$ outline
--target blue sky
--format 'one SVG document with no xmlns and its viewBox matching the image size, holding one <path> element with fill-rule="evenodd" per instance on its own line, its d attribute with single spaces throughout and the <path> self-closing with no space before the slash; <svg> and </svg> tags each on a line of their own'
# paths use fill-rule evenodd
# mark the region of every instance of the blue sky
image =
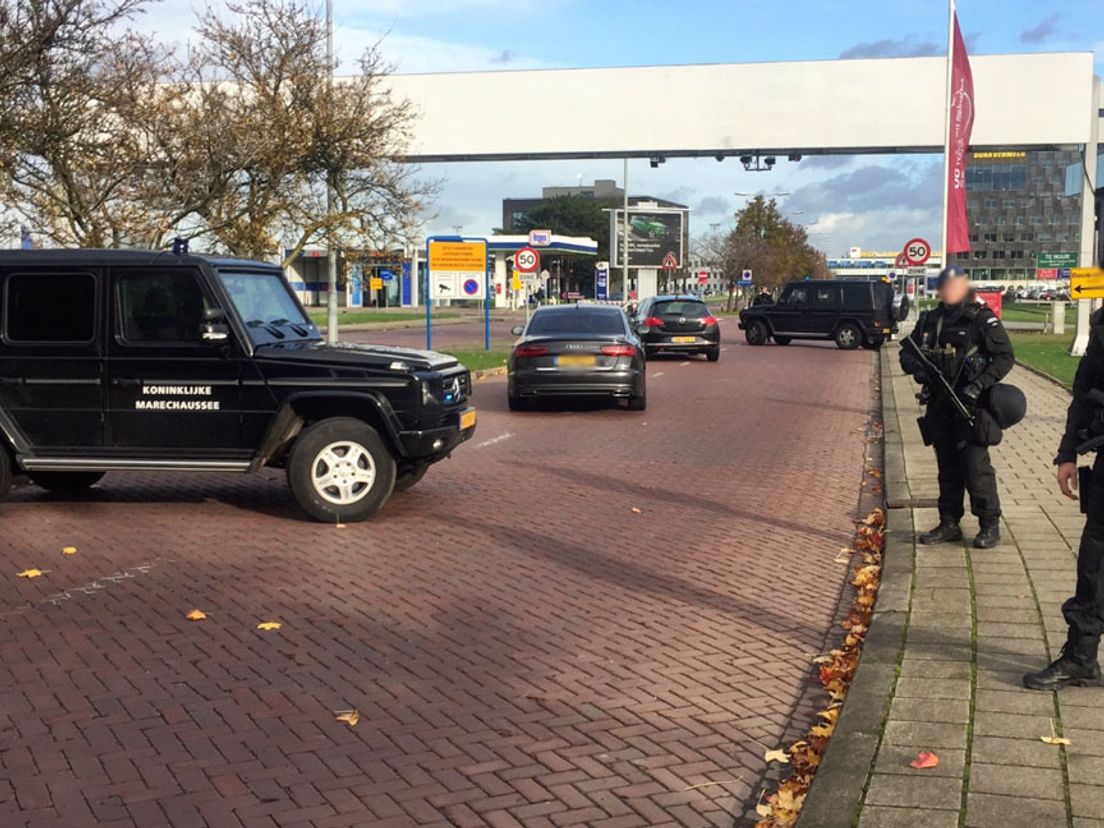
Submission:
<svg viewBox="0 0 1104 828">
<path fill-rule="evenodd" d="M 377 41 L 399 71 L 409 72 L 788 60 L 945 53 L 946 5 L 940 0 L 795 0 L 786 3 L 748 0 L 334 0 L 337 50 L 348 66 L 365 45 Z M 783 206 L 809 225 L 814 242 L 834 254 L 854 244 L 872 249 L 898 247 L 909 235 L 938 235 L 941 161 L 933 156 L 867 157 L 783 164 L 773 173 L 756 176 L 727 163 L 720 174 L 713 160 L 673 160 L 653 171 L 644 160 L 632 163 L 632 192 L 674 198 L 695 207 L 692 225 L 695 233 L 727 223 L 741 202 L 735 191 L 789 192 Z M 1085 50 L 1095 52 L 1097 72 L 1104 76 L 1104 0 L 959 0 L 959 17 L 972 53 Z M 539 195 L 541 185 L 621 177 L 620 161 L 432 165 L 425 168 L 426 176 L 443 180 L 443 188 L 425 219 L 427 230 L 437 232 L 462 224 L 465 233 L 486 233 L 499 222 L 502 197 Z M 142 26 L 170 39 L 191 26 L 196 0 L 167 0 Z"/>
</svg>

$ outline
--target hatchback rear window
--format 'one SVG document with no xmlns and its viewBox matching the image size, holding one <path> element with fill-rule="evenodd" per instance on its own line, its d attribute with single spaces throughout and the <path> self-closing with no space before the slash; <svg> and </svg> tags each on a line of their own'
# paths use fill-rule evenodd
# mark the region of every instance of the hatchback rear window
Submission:
<svg viewBox="0 0 1104 828">
<path fill-rule="evenodd" d="M 526 335 L 587 334 L 597 334 L 616 335 L 626 333 L 620 314 L 606 311 L 592 311 L 571 310 L 536 313 L 530 322 Z"/>
<path fill-rule="evenodd" d="M 676 316 L 694 319 L 699 319 L 709 315 L 708 307 L 701 302 L 691 301 L 670 301 L 657 303 L 654 308 L 653 313 L 658 316 Z"/>
</svg>

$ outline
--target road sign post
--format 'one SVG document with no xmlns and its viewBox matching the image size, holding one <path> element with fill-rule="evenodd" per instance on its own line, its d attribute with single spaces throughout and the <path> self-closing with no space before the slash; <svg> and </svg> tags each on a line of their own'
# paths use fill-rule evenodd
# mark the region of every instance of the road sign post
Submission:
<svg viewBox="0 0 1104 828">
<path fill-rule="evenodd" d="M 426 249 L 426 349 L 432 349 L 432 301 L 444 299 L 470 299 L 488 302 L 485 340 L 489 341 L 489 305 L 487 243 L 485 239 L 454 236 L 428 237 Z"/>
</svg>

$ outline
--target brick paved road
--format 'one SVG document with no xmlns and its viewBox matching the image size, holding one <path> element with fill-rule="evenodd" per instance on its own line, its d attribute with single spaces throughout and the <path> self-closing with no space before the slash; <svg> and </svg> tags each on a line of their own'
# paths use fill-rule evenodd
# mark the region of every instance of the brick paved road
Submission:
<svg viewBox="0 0 1104 828">
<path fill-rule="evenodd" d="M 657 361 L 650 364 L 650 409 L 641 415 L 611 408 L 509 415 L 500 379 L 477 387 L 482 422 L 475 440 L 369 523 L 341 529 L 299 520 L 277 472 L 266 477 L 111 476 L 84 502 L 54 502 L 34 488 L 21 490 L 0 511 L 0 818 L 2 826 L 547 826 L 728 825 L 756 796 L 764 749 L 777 746 L 788 724 L 806 726 L 801 699 L 810 663 L 835 615 L 844 569 L 832 560 L 850 535 L 864 451 L 860 432 L 867 417 L 872 356 L 817 346 L 751 349 L 730 341 L 720 363 Z M 333 710 L 358 708 L 355 730 L 333 720 Z M 51 571 L 33 582 L 12 576 L 29 565 Z M 255 623 L 275 618 L 285 625 L 278 632 L 259 633 Z M 210 613 L 203 623 L 183 619 L 194 606 Z"/>
</svg>

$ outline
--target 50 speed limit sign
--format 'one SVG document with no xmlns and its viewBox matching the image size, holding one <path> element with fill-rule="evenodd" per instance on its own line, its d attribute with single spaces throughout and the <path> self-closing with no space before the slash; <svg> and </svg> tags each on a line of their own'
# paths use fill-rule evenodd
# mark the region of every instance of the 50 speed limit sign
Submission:
<svg viewBox="0 0 1104 828">
<path fill-rule="evenodd" d="M 540 267 L 540 256 L 537 250 L 530 247 L 525 247 L 518 250 L 514 258 L 514 269 L 523 273 L 533 273 L 538 271 Z"/>
<path fill-rule="evenodd" d="M 927 262 L 931 255 L 931 246 L 926 240 L 919 238 L 915 238 L 907 243 L 904 248 L 903 254 L 909 265 L 916 266 L 920 266 Z"/>
</svg>

